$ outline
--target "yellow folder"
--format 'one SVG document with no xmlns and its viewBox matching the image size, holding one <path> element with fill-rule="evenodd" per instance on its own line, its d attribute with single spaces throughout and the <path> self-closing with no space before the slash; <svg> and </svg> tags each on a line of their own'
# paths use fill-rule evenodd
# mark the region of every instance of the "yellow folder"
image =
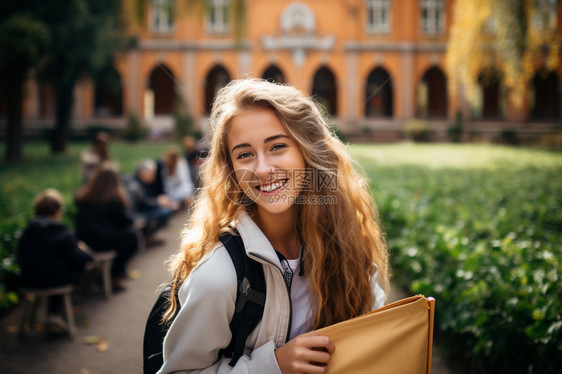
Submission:
<svg viewBox="0 0 562 374">
<path fill-rule="evenodd" d="M 368 374 L 372 373 L 391 374 L 430 374 L 433 337 L 433 328 L 435 304 L 435 299 L 419 295 L 403 299 L 358 317 L 323 328 L 315 331 L 320 335 L 330 337 L 336 348 L 330 359 L 328 366 L 328 374 Z"/>
</svg>

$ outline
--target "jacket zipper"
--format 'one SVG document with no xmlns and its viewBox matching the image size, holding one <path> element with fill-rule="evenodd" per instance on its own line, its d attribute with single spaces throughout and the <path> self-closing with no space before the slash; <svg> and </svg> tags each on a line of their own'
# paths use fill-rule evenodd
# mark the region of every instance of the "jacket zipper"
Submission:
<svg viewBox="0 0 562 374">
<path fill-rule="evenodd" d="M 289 319 L 287 329 L 287 334 L 285 338 L 285 342 L 286 344 L 289 340 L 291 331 L 292 319 L 292 302 L 290 294 L 285 282 L 282 283 L 285 285 L 285 289 L 287 293 L 290 308 L 289 309 Z M 277 265 L 265 258 L 255 253 L 251 252 L 248 253 L 262 261 L 267 263 L 278 269 L 283 279 L 283 274 L 282 269 L 280 269 Z"/>
</svg>

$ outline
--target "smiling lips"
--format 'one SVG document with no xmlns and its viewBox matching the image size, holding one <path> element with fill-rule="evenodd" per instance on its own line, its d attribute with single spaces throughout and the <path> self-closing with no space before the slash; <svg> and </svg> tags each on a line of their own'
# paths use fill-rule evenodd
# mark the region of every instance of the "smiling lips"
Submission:
<svg viewBox="0 0 562 374">
<path fill-rule="evenodd" d="M 284 179 L 282 180 L 274 181 L 274 182 L 263 185 L 259 185 L 254 188 L 257 188 L 259 191 L 267 193 L 273 192 L 279 189 L 280 189 L 286 185 L 288 181 L 288 179 Z"/>
</svg>

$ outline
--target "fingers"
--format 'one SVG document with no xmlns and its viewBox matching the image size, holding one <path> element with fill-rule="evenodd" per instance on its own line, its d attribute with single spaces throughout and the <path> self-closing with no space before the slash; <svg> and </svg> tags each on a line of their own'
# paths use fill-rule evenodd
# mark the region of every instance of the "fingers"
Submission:
<svg viewBox="0 0 562 374">
<path fill-rule="evenodd" d="M 328 337 L 324 336 L 319 336 L 312 332 L 312 333 L 303 334 L 295 339 L 301 338 L 306 339 L 307 348 L 308 347 L 313 349 L 318 348 L 322 348 L 326 350 L 330 355 L 334 353 L 335 349 L 335 345 Z"/>
<path fill-rule="evenodd" d="M 308 333 L 297 337 L 275 351 L 276 357 L 282 372 L 283 373 L 298 373 L 321 374 L 327 372 L 327 365 L 330 359 L 330 355 L 335 351 L 335 346 L 331 340 L 325 336 L 318 336 L 313 333 Z"/>
</svg>

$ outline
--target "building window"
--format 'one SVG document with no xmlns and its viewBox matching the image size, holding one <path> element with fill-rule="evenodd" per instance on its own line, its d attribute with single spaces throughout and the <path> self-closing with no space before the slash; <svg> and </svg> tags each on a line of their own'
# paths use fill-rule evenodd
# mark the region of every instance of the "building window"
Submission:
<svg viewBox="0 0 562 374">
<path fill-rule="evenodd" d="M 159 33 L 168 33 L 173 31 L 173 20 L 174 0 L 152 0 L 152 31 Z"/>
<path fill-rule="evenodd" d="M 421 0 L 421 11 L 422 32 L 429 34 L 436 34 L 444 32 L 444 25 L 445 9 L 443 0 Z"/>
<path fill-rule="evenodd" d="M 532 15 L 532 20 L 533 26 L 537 31 L 546 32 L 556 32 L 557 28 L 557 0 L 537 0 L 537 4 L 534 9 Z"/>
<path fill-rule="evenodd" d="M 390 33 L 390 0 L 366 0 L 367 20 L 366 28 L 367 32 L 372 33 Z"/>
<path fill-rule="evenodd" d="M 230 0 L 211 0 L 210 2 L 207 20 L 207 31 L 211 33 L 225 33 L 230 31 L 229 12 L 230 14 Z"/>
</svg>

